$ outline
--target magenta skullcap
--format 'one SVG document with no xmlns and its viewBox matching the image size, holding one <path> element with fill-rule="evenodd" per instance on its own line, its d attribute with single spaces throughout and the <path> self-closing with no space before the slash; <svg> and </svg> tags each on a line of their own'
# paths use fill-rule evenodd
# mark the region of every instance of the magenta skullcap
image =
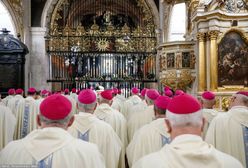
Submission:
<svg viewBox="0 0 248 168">
<path fill-rule="evenodd" d="M 121 89 L 118 89 L 118 94 L 121 94 L 122 93 Z"/>
<path fill-rule="evenodd" d="M 240 91 L 235 94 L 241 94 L 245 96 L 248 96 L 248 91 Z"/>
<path fill-rule="evenodd" d="M 154 104 L 158 109 L 165 110 L 167 109 L 167 107 L 171 100 L 172 99 L 166 96 L 160 96 L 155 100 Z"/>
<path fill-rule="evenodd" d="M 76 93 L 76 88 L 72 88 L 71 92 L 74 93 Z"/>
<path fill-rule="evenodd" d="M 132 93 L 134 94 L 138 94 L 139 93 L 139 89 L 137 87 L 133 87 L 131 90 Z"/>
<path fill-rule="evenodd" d="M 64 90 L 64 93 L 67 94 L 70 92 L 68 88 Z"/>
<path fill-rule="evenodd" d="M 105 90 L 100 93 L 101 97 L 107 100 L 112 100 L 113 98 L 113 94 L 112 90 Z"/>
<path fill-rule="evenodd" d="M 31 93 L 36 93 L 36 89 L 32 87 L 28 89 L 28 92 Z"/>
<path fill-rule="evenodd" d="M 214 93 L 209 91 L 206 91 L 202 93 L 202 98 L 206 99 L 207 100 L 211 100 L 215 99 L 215 94 Z"/>
<path fill-rule="evenodd" d="M 170 90 L 172 89 L 168 86 L 165 86 L 164 88 L 164 92 L 168 91 L 166 90 Z"/>
<path fill-rule="evenodd" d="M 118 89 L 117 88 L 113 88 L 112 90 L 114 94 L 118 94 Z"/>
<path fill-rule="evenodd" d="M 12 88 L 8 90 L 8 95 L 14 95 L 15 93 L 15 89 Z"/>
<path fill-rule="evenodd" d="M 182 90 L 176 90 L 175 93 L 175 95 L 180 95 L 184 93 L 184 91 Z"/>
<path fill-rule="evenodd" d="M 19 88 L 14 92 L 17 94 L 22 94 L 24 92 L 23 89 Z"/>
<path fill-rule="evenodd" d="M 96 95 L 93 90 L 89 89 L 84 89 L 86 90 L 82 90 L 79 94 L 78 96 L 78 100 L 80 103 L 87 104 L 91 104 L 95 102 L 96 100 Z"/>
<path fill-rule="evenodd" d="M 173 96 L 173 92 L 170 90 L 166 90 L 164 93 L 165 96 L 172 97 Z"/>
<path fill-rule="evenodd" d="M 44 90 L 41 91 L 41 95 L 48 95 L 48 91 L 44 89 Z"/>
<path fill-rule="evenodd" d="M 57 94 L 50 96 L 45 99 L 44 100 L 40 105 L 40 113 L 45 117 L 51 120 L 59 120 L 63 119 L 68 116 L 71 111 L 72 107 L 72 105 L 70 101 L 64 96 Z"/>
<path fill-rule="evenodd" d="M 159 92 L 155 89 L 149 89 L 146 91 L 146 95 L 149 99 L 154 100 L 158 99 L 156 98 L 160 95 Z"/>
<path fill-rule="evenodd" d="M 188 94 L 184 93 L 184 94 L 179 95 L 173 98 L 168 105 L 167 108 L 168 111 L 175 114 L 189 114 L 197 112 L 200 110 L 201 110 L 201 106 L 198 100 L 192 96 Z"/>
<path fill-rule="evenodd" d="M 149 89 L 145 88 L 143 90 L 142 88 L 141 95 L 141 96 L 145 97 L 146 93 L 146 91 Z"/>
</svg>

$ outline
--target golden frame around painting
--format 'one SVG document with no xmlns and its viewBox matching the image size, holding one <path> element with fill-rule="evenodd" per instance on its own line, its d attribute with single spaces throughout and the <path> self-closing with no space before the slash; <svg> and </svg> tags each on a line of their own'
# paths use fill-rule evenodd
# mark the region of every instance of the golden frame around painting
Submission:
<svg viewBox="0 0 248 168">
<path fill-rule="evenodd" d="M 218 37 L 217 42 L 217 50 L 218 56 L 217 54 L 218 59 L 218 63 L 217 66 L 218 72 L 219 74 L 220 73 L 219 70 L 220 55 L 219 54 L 219 46 L 222 41 L 228 34 L 233 32 L 238 34 L 246 45 L 248 46 L 248 34 L 242 31 L 242 30 L 231 28 L 231 29 L 227 31 Z M 218 81 L 217 79 L 216 83 L 217 82 L 215 86 L 217 86 L 217 91 L 220 92 L 230 92 L 240 90 L 248 90 L 248 86 L 247 84 L 241 85 L 243 84 L 230 84 L 230 86 L 227 82 L 221 86 L 220 87 L 220 83 L 219 85 L 220 77 L 218 73 Z M 234 56 L 234 51 L 232 53 Z M 211 69 L 215 67 L 210 67 Z"/>
</svg>

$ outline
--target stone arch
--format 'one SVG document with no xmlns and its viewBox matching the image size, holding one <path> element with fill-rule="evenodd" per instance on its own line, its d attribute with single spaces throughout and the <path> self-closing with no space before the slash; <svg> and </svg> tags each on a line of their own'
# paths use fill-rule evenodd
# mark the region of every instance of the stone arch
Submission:
<svg viewBox="0 0 248 168">
<path fill-rule="evenodd" d="M 9 13 L 12 20 L 12 21 L 16 35 L 16 37 L 19 33 L 21 35 L 23 34 L 22 29 L 23 31 L 22 27 L 22 24 L 20 20 L 18 20 L 18 17 L 17 17 L 15 12 L 11 5 L 10 4 L 7 0 L 3 0 L 2 3 Z"/>
<path fill-rule="evenodd" d="M 47 1 L 44 7 L 41 18 L 41 27 L 47 27 L 47 34 L 48 32 L 50 27 L 49 26 L 49 25 L 51 21 L 53 11 L 56 6 L 56 4 L 61 0 L 47 0 Z M 153 15 L 154 23 L 157 29 L 158 27 L 159 29 L 159 12 L 154 1 L 149 0 L 145 0 L 145 1 L 151 10 L 151 11 Z"/>
</svg>

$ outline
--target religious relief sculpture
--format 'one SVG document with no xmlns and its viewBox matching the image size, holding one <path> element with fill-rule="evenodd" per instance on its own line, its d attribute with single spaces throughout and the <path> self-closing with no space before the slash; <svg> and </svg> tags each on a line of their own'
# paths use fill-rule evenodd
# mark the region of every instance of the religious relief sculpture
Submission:
<svg viewBox="0 0 248 168">
<path fill-rule="evenodd" d="M 160 71 L 166 70 L 167 68 L 167 62 L 166 55 L 162 53 L 160 56 Z"/>
<path fill-rule="evenodd" d="M 182 56 L 180 52 L 176 54 L 176 68 L 182 68 Z"/>
</svg>

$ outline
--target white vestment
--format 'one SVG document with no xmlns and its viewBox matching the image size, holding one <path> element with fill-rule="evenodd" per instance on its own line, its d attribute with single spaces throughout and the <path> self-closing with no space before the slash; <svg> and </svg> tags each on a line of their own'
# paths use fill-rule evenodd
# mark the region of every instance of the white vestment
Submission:
<svg viewBox="0 0 248 168">
<path fill-rule="evenodd" d="M 143 101 L 139 103 L 135 105 L 134 105 L 130 108 L 130 112 L 132 113 L 129 113 L 127 121 L 128 129 L 128 138 L 129 142 L 132 140 L 133 136 L 137 130 L 146 124 L 150 123 L 153 119 L 155 116 L 154 117 L 154 112 L 153 105 L 149 106 L 147 106 Z"/>
<path fill-rule="evenodd" d="M 22 95 L 16 94 L 18 95 L 13 96 L 15 97 L 13 98 L 8 101 L 8 105 L 7 106 L 11 109 L 12 113 L 16 116 L 16 108 L 20 100 L 24 99 Z"/>
<path fill-rule="evenodd" d="M 33 130 L 37 128 L 37 124 L 36 119 L 38 113 L 39 115 L 39 106 L 35 99 L 33 97 L 29 96 L 27 98 L 20 100 L 17 106 L 16 111 L 17 126 L 16 127 L 14 139 L 19 139 L 23 138 L 29 133 Z"/>
<path fill-rule="evenodd" d="M 213 109 L 207 109 L 203 108 L 202 111 L 203 115 L 206 120 L 203 131 L 202 135 L 204 139 L 205 138 L 208 128 L 210 124 L 214 117 L 216 117 L 218 115 L 218 111 L 217 111 Z"/>
<path fill-rule="evenodd" d="M 0 165 L 26 165 L 26 167 L 34 166 L 38 167 L 51 168 L 49 167 L 56 168 L 104 168 L 104 161 L 101 154 L 99 152 L 96 145 L 78 139 L 73 137 L 66 131 L 60 128 L 50 127 L 51 128 L 46 128 L 32 131 L 31 133 L 21 140 L 13 141 L 6 146 L 0 153 Z"/>
<path fill-rule="evenodd" d="M 2 98 L 2 102 L 5 104 L 6 107 L 8 105 L 8 101 L 13 98 L 14 98 L 14 95 L 10 95 L 6 96 L 3 100 Z"/>
<path fill-rule="evenodd" d="M 195 135 L 185 134 L 176 137 L 170 144 L 167 144 L 159 151 L 148 155 L 139 160 L 134 164 L 133 168 L 241 168 L 243 167 L 239 161 L 232 157 L 215 149 L 214 147 L 207 143 L 203 141 L 201 137 Z"/>
<path fill-rule="evenodd" d="M 16 119 L 14 115 L 12 113 L 9 108 L 3 105 L 0 105 L 0 150 L 5 146 L 11 141 L 13 140 L 13 137 L 15 129 L 16 123 Z"/>
<path fill-rule="evenodd" d="M 120 112 L 124 111 L 123 110 L 124 103 L 125 101 L 125 97 L 121 95 L 117 94 L 113 99 L 113 102 L 111 106 L 113 108 Z"/>
<path fill-rule="evenodd" d="M 167 132 L 167 129 L 165 124 L 165 120 L 164 118 L 160 118 L 153 121 L 149 124 L 145 125 L 138 130 L 135 134 L 134 137 L 128 146 L 126 150 L 127 157 L 129 164 L 130 167 L 138 160 L 144 156 L 154 152 L 158 151 L 166 144 L 170 142 L 170 136 Z"/>
<path fill-rule="evenodd" d="M 70 97 L 72 97 L 77 103 L 78 97 L 79 96 L 75 93 L 70 93 Z"/>
<path fill-rule="evenodd" d="M 99 119 L 104 121 L 111 125 L 119 137 L 122 142 L 123 145 L 122 149 L 120 163 L 121 163 L 121 167 L 125 168 L 125 149 L 127 145 L 127 125 L 125 117 L 119 112 L 116 110 L 112 108 L 107 104 L 103 103 L 98 106 L 94 112 L 94 113 Z"/>
<path fill-rule="evenodd" d="M 68 128 L 69 133 L 75 137 L 83 140 L 89 142 L 93 143 L 97 145 L 105 160 L 106 166 L 108 168 L 117 168 L 119 163 L 120 153 L 121 153 L 122 143 L 119 138 L 117 134 L 116 134 L 111 126 L 105 122 L 98 119 L 95 115 L 88 113 L 81 112 L 77 115 L 75 115 L 75 120 L 72 126 Z"/>
<path fill-rule="evenodd" d="M 133 95 L 131 96 L 124 102 L 123 109 L 121 112 L 127 120 L 128 116 L 129 118 L 129 113 L 133 113 L 129 110 L 135 105 L 136 105 L 142 101 L 142 99 L 137 95 Z"/>
<path fill-rule="evenodd" d="M 219 115 L 213 119 L 209 127 L 205 140 L 209 143 L 213 145 L 219 150 L 226 153 L 231 155 L 239 160 L 244 166 L 244 167 L 248 167 L 248 108 L 244 106 L 234 106 L 225 114 Z"/>
</svg>

